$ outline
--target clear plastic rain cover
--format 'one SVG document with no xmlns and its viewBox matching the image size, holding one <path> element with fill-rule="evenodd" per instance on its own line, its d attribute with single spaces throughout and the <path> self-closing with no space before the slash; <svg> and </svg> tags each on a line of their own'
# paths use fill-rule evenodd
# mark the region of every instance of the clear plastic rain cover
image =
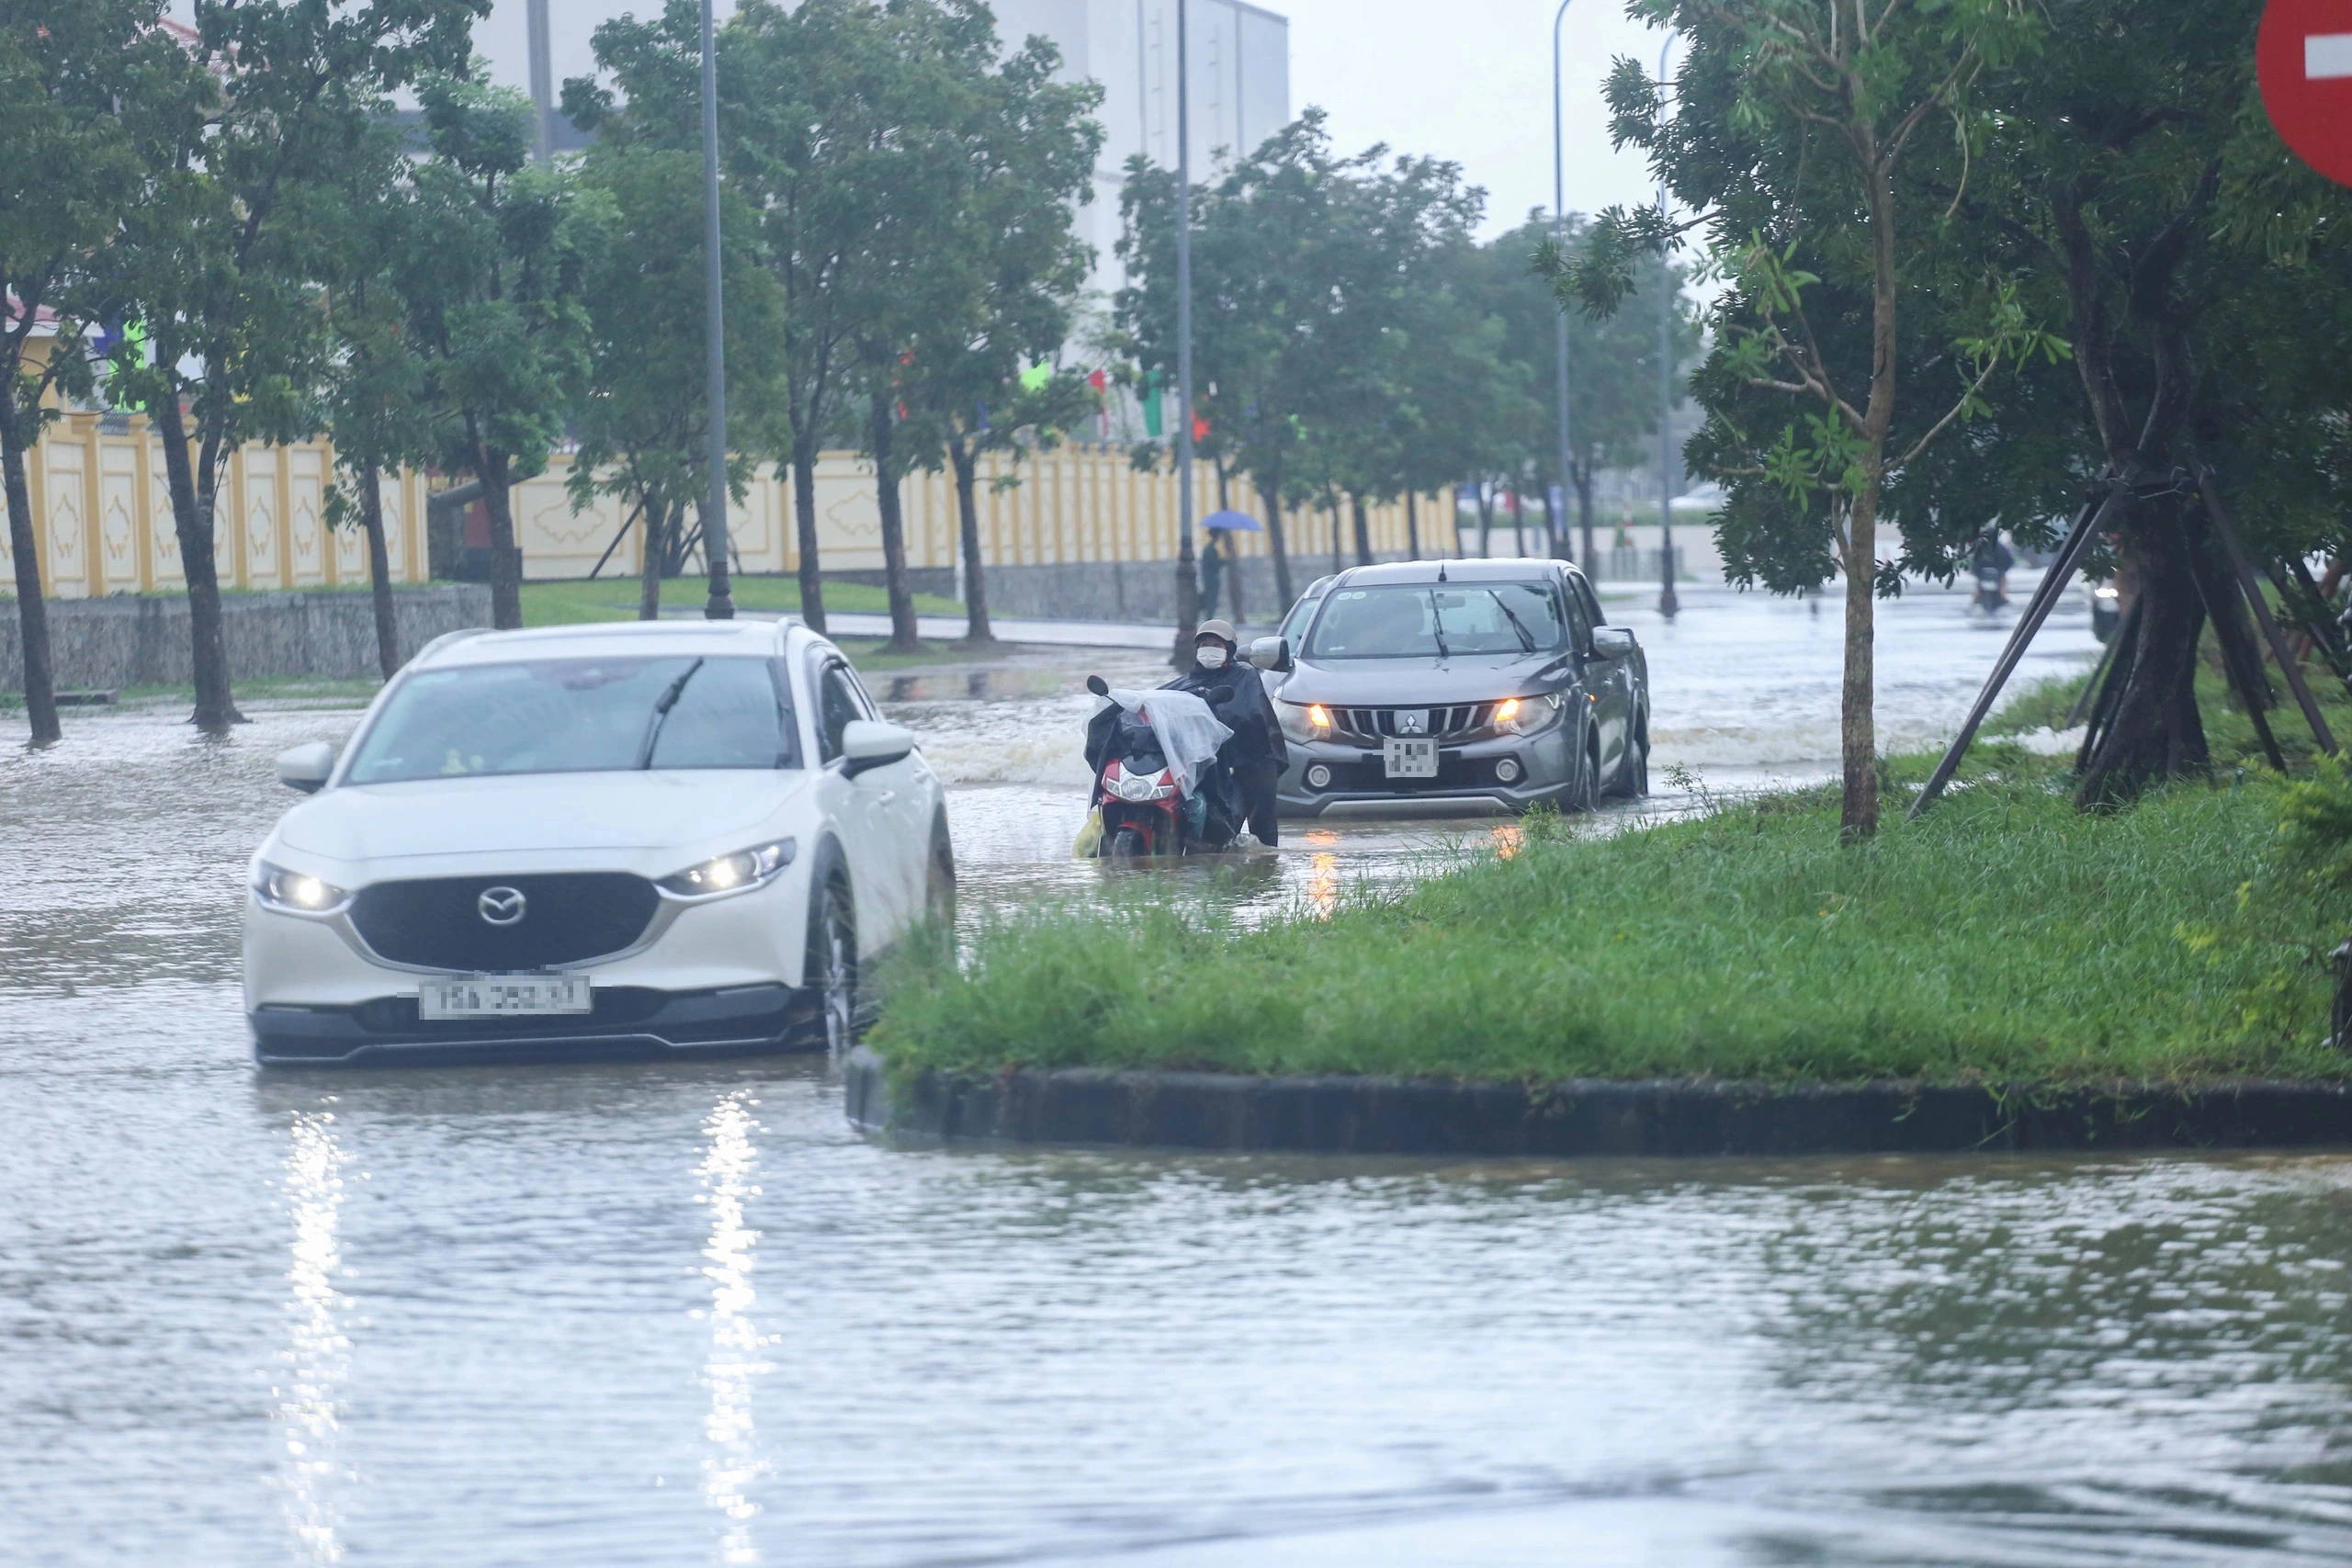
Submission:
<svg viewBox="0 0 2352 1568">
<path fill-rule="evenodd" d="M 1204 699 L 1189 692 L 1113 688 L 1109 701 L 1148 722 L 1159 741 L 1161 750 L 1182 793 L 1188 797 L 1195 794 L 1195 783 L 1203 766 L 1215 758 L 1220 746 L 1234 733 L 1214 716 Z"/>
</svg>

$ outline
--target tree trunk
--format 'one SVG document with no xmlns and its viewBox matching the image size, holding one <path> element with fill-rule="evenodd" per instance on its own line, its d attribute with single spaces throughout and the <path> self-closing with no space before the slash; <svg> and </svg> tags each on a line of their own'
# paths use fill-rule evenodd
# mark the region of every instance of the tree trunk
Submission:
<svg viewBox="0 0 2352 1568">
<path fill-rule="evenodd" d="M 1408 539 L 1408 557 L 1417 560 L 1422 557 L 1418 525 L 1417 494 L 1408 488 L 1405 498 Z"/>
<path fill-rule="evenodd" d="M 1483 480 L 1477 483 L 1476 491 L 1479 523 L 1478 536 L 1479 556 L 1485 558 L 1490 555 L 1490 539 L 1492 521 L 1492 501 L 1487 484 Z"/>
<path fill-rule="evenodd" d="M 2199 645 L 2206 618 L 2188 537 L 2181 525 L 2181 499 L 2167 497 L 2134 504 L 2125 523 L 2139 584 L 2132 609 L 2118 631 L 2119 641 L 2130 636 L 2110 664 L 2082 756 L 2076 804 L 2085 810 L 2109 810 L 2127 803 L 2154 783 L 2209 769 L 2211 756 L 2193 692 Z"/>
<path fill-rule="evenodd" d="M 1278 622 L 1295 602 L 1292 576 L 1284 535 L 1280 499 L 1279 475 L 1272 481 L 1260 486 L 1260 496 L 1266 513 L 1265 521 L 1280 604 L 1275 618 Z"/>
<path fill-rule="evenodd" d="M 1853 843 L 1875 836 L 1880 814 L 1874 716 L 1875 525 L 1884 471 L 1886 444 L 1896 407 L 1896 261 L 1890 162 L 1883 153 L 1864 170 L 1874 263 L 1871 376 L 1862 430 L 1861 482 L 1849 507 L 1845 568 L 1847 581 L 1841 699 L 1841 840 Z M 1671 584 L 1671 558 L 1663 567 Z"/>
<path fill-rule="evenodd" d="M 1596 563 L 1596 538 L 1593 510 L 1591 468 L 1589 462 L 1580 466 L 1576 480 L 1582 546 L 1581 564 L 1589 579 L 1598 581 Z"/>
<path fill-rule="evenodd" d="M 5 468 L 5 489 L 23 656 L 24 687 L 32 745 L 51 745 L 62 737 L 56 702 L 53 665 L 26 468 L 26 445 L 17 400 L 16 377 L 0 373 L 0 468 Z"/>
<path fill-rule="evenodd" d="M 1525 557 L 1523 496 L 1515 482 L 1510 494 L 1510 512 L 1514 540 L 1514 554 L 1518 557 Z"/>
<path fill-rule="evenodd" d="M 797 569 L 802 621 L 814 632 L 824 636 L 828 628 L 822 593 L 815 481 L 819 441 L 813 430 L 796 431 L 791 460 L 798 558 Z"/>
<path fill-rule="evenodd" d="M 360 472 L 360 517 L 368 546 L 373 611 L 381 678 L 389 682 L 401 667 L 396 614 L 382 513 L 379 472 L 373 458 L 362 462 Z"/>
<path fill-rule="evenodd" d="M 1343 545 L 1343 531 L 1338 495 L 1326 491 L 1326 504 L 1329 521 L 1331 570 L 1335 575 L 1344 570 Z"/>
<path fill-rule="evenodd" d="M 656 621 L 661 617 L 662 586 L 670 527 L 668 500 L 658 491 L 642 492 L 640 502 L 641 556 L 639 578 L 640 595 L 638 617 L 640 621 Z"/>
<path fill-rule="evenodd" d="M 951 435 L 947 448 L 955 480 L 958 516 L 959 546 L 964 558 L 965 595 L 967 615 L 967 643 L 979 647 L 994 644 L 987 600 L 976 497 L 977 453 L 958 435 Z"/>
<path fill-rule="evenodd" d="M 522 561 L 511 512 L 510 461 L 506 454 L 490 449 L 477 434 L 474 445 L 476 474 L 481 479 L 490 536 L 490 580 L 494 629 L 517 629 L 523 625 L 520 597 Z"/>
<path fill-rule="evenodd" d="M 899 479 L 892 455 L 893 417 L 891 390 L 883 387 L 870 393 L 869 445 L 875 467 L 888 603 L 892 629 L 888 649 L 900 654 L 919 650 L 915 612 L 909 586 Z"/>
<path fill-rule="evenodd" d="M 190 614 L 192 669 L 196 702 L 192 720 L 204 733 L 221 734 L 243 718 L 233 705 L 224 638 L 214 548 L 215 453 L 208 450 L 201 482 L 192 469 L 176 389 L 167 389 L 148 406 L 151 423 L 161 438 Z"/>
<path fill-rule="evenodd" d="M 1867 477 L 1849 511 L 1844 569 L 1847 577 L 1840 716 L 1841 755 L 1841 838 L 1849 841 L 1873 837 L 1880 819 L 1874 721 L 1875 509 L 1878 498 L 1875 476 Z"/>
<path fill-rule="evenodd" d="M 1374 564 L 1374 555 L 1369 532 L 1367 508 L 1362 494 L 1351 494 L 1351 501 L 1353 534 L 1358 564 L 1367 566 Z"/>
</svg>

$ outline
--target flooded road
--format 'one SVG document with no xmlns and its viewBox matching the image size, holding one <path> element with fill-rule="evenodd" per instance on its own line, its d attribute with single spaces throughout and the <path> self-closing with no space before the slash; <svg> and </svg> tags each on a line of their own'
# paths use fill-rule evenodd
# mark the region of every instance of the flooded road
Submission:
<svg viewBox="0 0 2352 1568">
<path fill-rule="evenodd" d="M 69 718 L 65 746 L 27 755 L 0 733 L 0 826 L 14 874 L 0 881 L 0 1561 L 9 1563 L 874 1564 L 1115 1562 L 1159 1568 L 1238 1564 L 2339 1563 L 2352 1553 L 2352 1162 L 2330 1157 L 1547 1166 L 894 1152 L 849 1135 L 836 1087 L 807 1062 L 261 1076 L 251 1067 L 234 985 L 243 860 L 288 798 L 268 778 L 278 749 L 348 732 L 353 713 L 277 702 L 223 745 L 196 739 L 165 710 Z M 1077 677 L 1122 655 L 1028 654 L 1001 667 L 873 682 L 947 773 L 968 905 L 982 912 L 1101 885 L 1067 850 L 1081 810 Z M 1837 608 L 1700 595 L 1670 629 L 1623 607 L 1652 653 L 1659 753 L 1723 786 L 1825 775 L 1835 739 Z M 1929 739 L 1957 717 L 2000 635 L 1925 594 L 1882 621 L 1890 744 Z M 1310 827 L 1233 896 L 1266 910 L 1494 824 Z M 2043 641 L 2044 672 L 2080 667 L 2090 642 L 2079 614 Z"/>
</svg>

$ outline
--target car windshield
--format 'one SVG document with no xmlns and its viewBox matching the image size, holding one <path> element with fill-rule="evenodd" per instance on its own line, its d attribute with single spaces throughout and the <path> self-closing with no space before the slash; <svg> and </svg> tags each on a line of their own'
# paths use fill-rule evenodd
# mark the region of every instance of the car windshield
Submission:
<svg viewBox="0 0 2352 1568">
<path fill-rule="evenodd" d="M 1316 659 L 1435 658 L 1471 654 L 1521 654 L 1559 650 L 1568 642 L 1566 617 L 1552 585 L 1540 581 L 1449 584 L 1375 586 L 1334 590 L 1327 598 L 1307 641 L 1306 656 Z"/>
<path fill-rule="evenodd" d="M 357 745 L 346 779 L 359 784 L 454 776 L 664 769 L 775 769 L 798 766 L 797 734 L 785 685 L 766 660 L 752 657 L 539 660 L 419 671 L 403 681 Z"/>
</svg>

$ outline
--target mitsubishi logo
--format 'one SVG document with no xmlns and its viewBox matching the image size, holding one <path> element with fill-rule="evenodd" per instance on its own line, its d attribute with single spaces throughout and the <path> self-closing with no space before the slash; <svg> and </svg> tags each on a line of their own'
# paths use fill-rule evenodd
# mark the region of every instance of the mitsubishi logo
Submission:
<svg viewBox="0 0 2352 1568">
<path fill-rule="evenodd" d="M 485 889 L 477 897 L 477 909 L 482 920 L 493 926 L 503 927 L 511 926 L 520 921 L 526 913 L 526 897 L 519 889 L 502 886 Z"/>
<path fill-rule="evenodd" d="M 1428 710 L 1397 709 L 1395 714 L 1395 732 L 1401 736 L 1415 736 L 1425 735 L 1428 731 Z"/>
</svg>

